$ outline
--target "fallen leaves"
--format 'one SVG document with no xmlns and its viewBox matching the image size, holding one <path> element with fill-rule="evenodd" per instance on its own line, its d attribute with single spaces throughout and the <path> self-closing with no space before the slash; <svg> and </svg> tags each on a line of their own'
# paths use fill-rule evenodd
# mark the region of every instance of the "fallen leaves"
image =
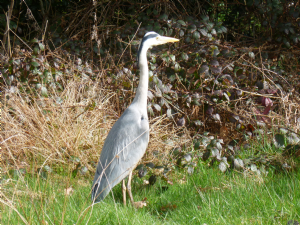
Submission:
<svg viewBox="0 0 300 225">
<path fill-rule="evenodd" d="M 160 208 L 160 210 L 164 212 L 168 210 L 173 210 L 177 208 L 177 205 L 175 204 L 168 203 L 170 204 L 165 205 Z"/>
<path fill-rule="evenodd" d="M 69 188 L 64 189 L 64 192 L 66 196 L 68 196 L 72 195 L 74 191 L 71 185 Z"/>
<path fill-rule="evenodd" d="M 147 206 L 147 203 L 144 201 L 137 201 L 139 202 L 134 202 L 133 204 L 136 209 L 142 208 Z"/>
</svg>

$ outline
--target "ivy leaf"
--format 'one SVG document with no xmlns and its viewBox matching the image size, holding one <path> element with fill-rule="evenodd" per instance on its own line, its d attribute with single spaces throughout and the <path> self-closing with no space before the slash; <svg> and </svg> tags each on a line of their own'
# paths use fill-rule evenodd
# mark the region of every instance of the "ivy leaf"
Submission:
<svg viewBox="0 0 300 225">
<path fill-rule="evenodd" d="M 159 19 L 167 21 L 165 20 L 168 20 L 168 15 L 166 14 L 162 14 L 159 18 Z"/>
<path fill-rule="evenodd" d="M 193 24 L 189 26 L 188 29 L 189 32 L 192 33 L 195 31 L 196 31 L 197 28 L 196 25 Z"/>
<path fill-rule="evenodd" d="M 197 31 L 196 30 L 193 34 L 193 38 L 197 40 L 201 39 L 200 38 L 200 33 Z"/>
<path fill-rule="evenodd" d="M 179 35 L 181 37 L 185 36 L 184 35 L 184 31 L 182 30 L 180 30 Z"/>
<path fill-rule="evenodd" d="M 178 72 L 181 68 L 179 64 L 180 63 L 176 63 L 174 67 L 175 72 Z"/>
<path fill-rule="evenodd" d="M 199 29 L 199 30 L 203 36 L 207 36 L 207 31 L 204 29 Z"/>
<path fill-rule="evenodd" d="M 289 29 L 287 28 L 285 28 L 284 31 L 288 36 L 289 33 Z"/>
<path fill-rule="evenodd" d="M 159 112 L 161 111 L 161 106 L 157 105 L 159 104 L 155 104 L 153 105 L 155 109 Z"/>
<path fill-rule="evenodd" d="M 37 67 L 39 66 L 39 63 L 35 61 L 32 61 L 31 64 L 32 66 Z"/>
<path fill-rule="evenodd" d="M 271 99 L 270 98 L 262 97 L 262 105 L 267 107 L 268 106 L 273 106 L 273 103 Z"/>
<path fill-rule="evenodd" d="M 13 59 L 13 62 L 14 64 L 19 66 L 21 62 L 21 60 L 19 59 Z"/>
<path fill-rule="evenodd" d="M 250 52 L 248 53 L 250 58 L 255 59 L 255 54 L 252 52 Z"/>
<path fill-rule="evenodd" d="M 293 40 L 295 44 L 297 44 L 299 39 L 300 38 L 294 37 L 293 36 Z"/>
<path fill-rule="evenodd" d="M 222 72 L 222 67 L 218 66 L 220 67 L 212 67 L 210 68 L 212 72 L 217 74 Z"/>
<path fill-rule="evenodd" d="M 220 28 L 223 33 L 227 33 L 227 28 L 223 26 L 220 27 Z"/>
<path fill-rule="evenodd" d="M 194 121 L 195 125 L 198 126 L 204 126 L 203 122 L 199 121 L 201 120 L 198 120 Z"/>
<path fill-rule="evenodd" d="M 187 73 L 192 74 L 197 70 L 197 67 L 196 66 L 189 68 L 187 71 Z"/>
<path fill-rule="evenodd" d="M 217 54 L 218 56 L 220 52 L 217 48 L 213 50 L 213 56 L 216 57 L 217 57 Z"/>
<path fill-rule="evenodd" d="M 243 69 L 240 69 L 236 71 L 236 76 L 241 76 L 243 73 Z"/>
<path fill-rule="evenodd" d="M 271 105 L 268 105 L 265 109 L 263 113 L 265 115 L 267 115 L 269 112 L 271 108 Z"/>
<path fill-rule="evenodd" d="M 39 43 L 39 47 L 41 51 L 44 51 L 45 49 L 45 47 L 43 43 Z"/>
<path fill-rule="evenodd" d="M 212 60 L 211 62 L 210 60 L 210 65 L 215 66 L 219 66 L 219 62 L 216 60 Z"/>
<path fill-rule="evenodd" d="M 227 168 L 227 166 L 224 162 L 220 162 L 219 166 L 218 166 L 221 172 L 224 172 L 222 173 L 226 172 Z"/>
<path fill-rule="evenodd" d="M 230 101 L 230 99 L 227 93 L 223 93 L 223 95 L 228 102 Z"/>
<path fill-rule="evenodd" d="M 210 30 L 213 28 L 214 24 L 215 23 L 209 22 L 206 24 L 206 27 Z"/>
<path fill-rule="evenodd" d="M 183 26 L 186 26 L 186 23 L 182 20 L 178 20 L 177 23 Z"/>
<path fill-rule="evenodd" d="M 190 37 L 186 37 L 185 40 L 186 43 L 188 43 L 192 40 L 191 39 Z"/>
<path fill-rule="evenodd" d="M 187 61 L 189 58 L 187 54 L 186 53 L 182 53 L 181 55 L 181 59 Z"/>
<path fill-rule="evenodd" d="M 198 140 L 194 145 L 194 149 L 196 150 L 200 149 L 200 142 Z"/>
<path fill-rule="evenodd" d="M 220 115 L 218 114 L 212 114 L 212 118 L 216 121 L 219 122 L 221 121 Z"/>
<path fill-rule="evenodd" d="M 199 68 L 199 72 L 200 74 L 204 73 L 208 73 L 209 69 L 208 65 L 202 65 L 200 69 Z"/>
<path fill-rule="evenodd" d="M 35 38 L 30 41 L 33 43 L 38 43 L 38 40 Z"/>
<path fill-rule="evenodd" d="M 285 40 L 283 42 L 287 48 L 290 48 L 291 46 L 289 42 Z"/>
<path fill-rule="evenodd" d="M 147 108 L 149 114 L 152 116 L 154 115 L 154 112 L 151 106 L 151 104 L 149 104 Z"/>
<path fill-rule="evenodd" d="M 41 90 L 41 92 L 42 96 L 47 97 L 47 88 L 46 87 L 42 87 Z"/>
<path fill-rule="evenodd" d="M 152 100 L 154 96 L 153 96 L 152 92 L 148 90 L 147 97 L 151 100 Z"/>
<path fill-rule="evenodd" d="M 40 51 L 38 47 L 34 47 L 33 51 L 35 55 L 38 55 Z"/>
<path fill-rule="evenodd" d="M 275 137 L 275 142 L 276 140 L 275 144 L 279 147 L 283 147 L 285 144 L 285 139 L 284 135 L 280 134 L 276 134 Z"/>
<path fill-rule="evenodd" d="M 201 15 L 202 20 L 205 22 L 209 20 L 209 16 L 207 15 Z"/>
<path fill-rule="evenodd" d="M 212 29 L 211 32 L 212 35 L 216 36 L 217 34 L 216 30 L 214 29 Z"/>
<path fill-rule="evenodd" d="M 172 116 L 172 110 L 171 109 L 167 109 L 167 115 L 170 119 Z"/>
<path fill-rule="evenodd" d="M 203 159 L 202 157 L 203 161 L 206 161 L 210 156 L 211 153 L 208 149 L 203 155 Z"/>
<path fill-rule="evenodd" d="M 175 62 L 175 55 L 170 55 L 171 60 L 174 62 Z"/>
</svg>

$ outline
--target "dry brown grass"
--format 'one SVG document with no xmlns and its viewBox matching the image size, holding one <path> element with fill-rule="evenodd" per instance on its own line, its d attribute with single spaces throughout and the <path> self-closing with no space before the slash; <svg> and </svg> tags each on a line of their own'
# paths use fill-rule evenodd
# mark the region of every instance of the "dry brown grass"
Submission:
<svg viewBox="0 0 300 225">
<path fill-rule="evenodd" d="M 97 82 L 88 81 L 84 82 L 77 79 L 73 79 L 68 82 L 64 91 L 60 93 L 54 92 L 50 94 L 47 98 L 40 96 L 35 97 L 31 94 L 7 93 L 2 115 L 5 126 L 2 132 L 1 137 L 3 152 L 2 158 L 4 163 L 4 170 L 7 171 L 12 168 L 16 169 L 27 168 L 31 168 L 35 172 L 46 165 L 51 166 L 62 166 L 73 170 L 78 162 L 88 168 L 93 174 L 95 169 L 93 162 L 97 162 L 103 144 L 107 134 L 114 123 L 118 118 L 113 102 L 117 96 L 113 93 L 100 87 Z M 189 139 L 185 136 L 177 136 L 178 130 L 174 127 L 174 123 L 164 116 L 150 118 L 150 141 L 147 153 L 144 158 L 144 162 L 153 161 L 158 164 L 167 164 L 169 150 L 176 146 L 180 146 Z M 153 151 L 159 152 L 159 157 L 154 157 Z"/>
<path fill-rule="evenodd" d="M 32 159 L 37 160 L 42 164 L 63 163 L 68 163 L 66 159 L 72 157 L 78 157 L 83 164 L 86 164 L 92 155 L 99 151 L 100 146 L 104 139 L 104 135 L 98 135 L 102 133 L 105 134 L 106 130 L 111 126 L 110 120 L 104 123 L 104 113 L 108 112 L 107 103 L 107 98 L 109 98 L 109 93 L 102 94 L 100 90 L 88 83 L 77 82 L 74 80 L 69 82 L 64 91 L 58 95 L 53 93 L 53 97 L 46 98 L 40 97 L 32 99 L 30 95 L 18 94 L 8 94 L 9 100 L 4 104 L 3 119 L 5 122 L 5 130 L 2 136 L 3 140 L 4 153 L 3 158 L 17 166 L 24 164 L 28 164 L 28 160 Z M 88 109 L 91 101 L 95 101 L 98 105 L 92 110 Z M 56 101 L 61 98 L 61 105 Z"/>
</svg>

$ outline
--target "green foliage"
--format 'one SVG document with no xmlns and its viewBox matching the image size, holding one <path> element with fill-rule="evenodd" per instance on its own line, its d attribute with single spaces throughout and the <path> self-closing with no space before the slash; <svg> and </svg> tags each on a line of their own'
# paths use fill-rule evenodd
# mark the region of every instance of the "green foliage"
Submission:
<svg viewBox="0 0 300 225">
<path fill-rule="evenodd" d="M 146 30 L 153 30 L 163 35 L 172 36 L 172 30 L 168 29 L 172 24 L 162 24 L 156 20 L 168 22 L 172 18 L 179 17 L 177 28 L 186 27 L 192 35 L 185 37 L 187 44 L 194 39 L 199 40 L 199 36 L 214 35 L 227 32 L 228 28 L 231 32 L 225 37 L 229 40 L 236 41 L 236 38 L 232 34 L 233 31 L 243 36 L 242 39 L 246 41 L 254 40 L 255 44 L 262 43 L 266 41 L 283 43 L 288 48 L 298 43 L 300 38 L 299 24 L 300 12 L 299 4 L 294 2 L 279 0 L 255 0 L 222 2 L 214 0 L 200 4 L 196 0 L 171 3 L 159 3 L 151 4 L 147 1 L 129 2 L 125 0 L 112 4 L 109 2 L 97 2 L 99 19 L 104 12 L 106 17 L 100 22 L 106 25 L 113 25 L 125 28 L 125 33 L 120 30 L 113 30 L 111 33 L 115 35 L 119 35 L 123 38 L 132 37 L 134 33 L 135 21 L 142 22 Z M 88 15 L 93 3 L 90 1 L 62 1 L 52 0 L 37 4 L 37 2 L 32 0 L 28 0 L 25 5 L 22 1 L 13 11 L 14 16 L 10 27 L 20 35 L 29 39 L 33 37 L 31 31 L 33 24 L 37 22 L 42 31 L 45 27 L 45 21 L 48 20 L 53 33 L 58 31 L 61 37 L 63 28 L 71 35 L 81 28 L 85 29 L 86 23 L 88 19 L 93 19 L 92 15 Z M 206 26 L 197 31 L 195 30 L 200 27 L 194 23 L 196 16 L 199 21 L 207 22 Z M 7 1 L 0 1 L 1 11 L 7 11 Z M 4 21 L 0 27 L 1 33 L 4 33 L 5 23 L 5 16 L 1 14 L 0 19 Z M 35 30 L 34 35 L 41 35 L 41 31 Z M 206 15 L 199 16 L 199 11 L 208 13 Z M 76 25 L 64 27 L 69 22 Z M 142 30 L 137 33 L 141 37 L 144 32 Z M 27 13 L 29 8 L 34 18 Z M 223 22 L 224 26 L 218 25 L 219 22 Z M 209 35 L 206 30 L 212 30 Z M 164 10 L 165 7 L 172 10 Z M 179 31 L 182 35 L 184 30 Z"/>
<path fill-rule="evenodd" d="M 245 40 L 251 36 L 262 43 L 266 41 L 272 42 L 276 41 L 283 44 L 288 48 L 298 43 L 300 36 L 299 24 L 298 22 L 300 14 L 300 6 L 292 2 L 278 0 L 274 1 L 270 0 L 249 0 L 247 1 L 241 1 L 226 5 L 222 4 L 219 4 L 217 17 L 221 14 L 224 19 L 223 21 L 229 29 L 234 30 L 239 33 L 246 35 L 244 38 Z"/>
</svg>

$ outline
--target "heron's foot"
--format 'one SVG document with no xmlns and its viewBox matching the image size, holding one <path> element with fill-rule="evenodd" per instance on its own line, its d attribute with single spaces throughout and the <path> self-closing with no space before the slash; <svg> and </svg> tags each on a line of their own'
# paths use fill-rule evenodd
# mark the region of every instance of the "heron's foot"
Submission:
<svg viewBox="0 0 300 225">
<path fill-rule="evenodd" d="M 147 203 L 144 201 L 139 201 L 137 202 L 133 202 L 133 206 L 138 209 L 138 208 L 142 208 L 147 206 Z"/>
</svg>

